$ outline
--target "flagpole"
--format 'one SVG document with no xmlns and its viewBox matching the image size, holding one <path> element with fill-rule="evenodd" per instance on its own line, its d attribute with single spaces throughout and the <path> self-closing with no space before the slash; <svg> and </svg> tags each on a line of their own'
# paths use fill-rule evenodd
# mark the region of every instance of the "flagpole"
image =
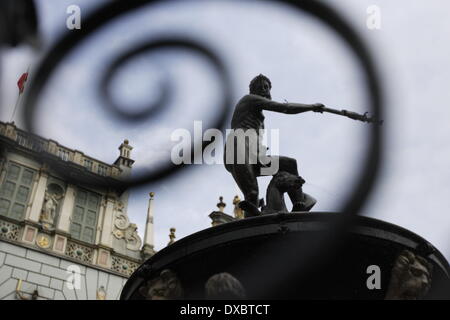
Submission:
<svg viewBox="0 0 450 320">
<path fill-rule="evenodd" d="M 13 110 L 13 111 L 10 122 L 14 122 L 13 121 L 16 111 L 17 108 L 20 100 L 21 94 L 19 91 L 15 106 Z"/>
<path fill-rule="evenodd" d="M 13 122 L 14 117 L 20 101 L 21 96 L 23 92 L 25 86 L 25 82 L 28 80 L 26 78 L 25 81 L 23 85 L 24 86 L 22 90 L 21 91 L 19 87 L 19 91 L 15 106 L 13 110 L 13 111 L 10 122 Z M 30 67 L 30 66 L 29 65 L 26 72 L 27 78 L 29 73 Z"/>
</svg>

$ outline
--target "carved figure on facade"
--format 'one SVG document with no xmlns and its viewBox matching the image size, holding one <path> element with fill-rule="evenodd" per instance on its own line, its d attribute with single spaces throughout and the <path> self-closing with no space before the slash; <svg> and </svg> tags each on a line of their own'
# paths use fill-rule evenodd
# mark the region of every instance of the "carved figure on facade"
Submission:
<svg viewBox="0 0 450 320">
<path fill-rule="evenodd" d="M 161 272 L 159 276 L 153 279 L 147 281 L 145 285 L 139 289 L 140 294 L 147 300 L 180 300 L 184 298 L 184 291 L 180 281 L 176 274 L 172 270 L 166 269 Z"/>
<path fill-rule="evenodd" d="M 40 216 L 40 223 L 42 224 L 43 228 L 48 230 L 53 229 L 56 219 L 58 208 L 59 203 L 63 196 L 63 189 L 59 186 L 55 184 L 50 184 L 45 192 L 44 198 L 44 202 L 42 208 Z"/>
<path fill-rule="evenodd" d="M 422 299 L 428 292 L 431 289 L 433 265 L 423 257 L 408 250 L 405 250 L 400 253 L 395 262 L 391 274 L 391 278 L 385 300 L 413 300 Z"/>
</svg>

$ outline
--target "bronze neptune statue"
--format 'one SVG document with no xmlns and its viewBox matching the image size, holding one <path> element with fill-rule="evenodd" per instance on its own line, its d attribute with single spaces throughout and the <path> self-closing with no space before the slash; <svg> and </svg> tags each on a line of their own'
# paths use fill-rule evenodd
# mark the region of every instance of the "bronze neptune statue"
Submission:
<svg viewBox="0 0 450 320">
<path fill-rule="evenodd" d="M 228 134 L 224 152 L 225 168 L 230 172 L 244 196 L 245 200 L 240 203 L 240 207 L 245 211 L 245 218 L 261 214 L 259 207 L 263 208 L 262 213 L 287 212 L 282 195 L 287 192 L 293 205 L 292 211 L 309 211 L 316 203 L 315 199 L 302 191 L 302 186 L 305 181 L 299 176 L 296 159 L 282 156 L 267 155 L 267 147 L 262 144 L 262 139 L 264 127 L 264 118 L 263 111 L 269 111 L 287 114 L 298 114 L 310 111 L 322 113 L 327 112 L 345 116 L 349 118 L 366 122 L 377 122 L 366 114 L 362 115 L 344 110 L 338 110 L 327 108 L 321 103 L 311 104 L 289 103 L 276 102 L 271 99 L 271 81 L 265 76 L 261 74 L 252 80 L 249 86 L 249 93 L 240 99 L 235 108 L 231 123 L 232 133 Z M 263 207 L 263 199 L 259 200 L 258 176 L 274 176 L 275 181 L 268 188 L 267 206 Z"/>
</svg>

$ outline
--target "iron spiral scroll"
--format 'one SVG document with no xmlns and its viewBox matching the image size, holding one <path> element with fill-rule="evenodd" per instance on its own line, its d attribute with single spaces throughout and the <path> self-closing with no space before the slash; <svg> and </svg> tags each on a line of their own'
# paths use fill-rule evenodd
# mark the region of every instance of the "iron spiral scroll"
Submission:
<svg viewBox="0 0 450 320">
<path fill-rule="evenodd" d="M 166 48 L 188 49 L 201 55 L 213 66 L 221 81 L 222 95 L 219 107 L 215 106 L 211 110 L 217 111 L 212 122 L 208 127 L 223 130 L 227 127 L 226 121 L 231 111 L 232 101 L 231 78 L 223 60 L 205 44 L 193 39 L 172 36 L 164 38 L 154 39 L 135 46 L 115 59 L 102 77 L 98 88 L 104 104 L 111 114 L 124 121 L 132 122 L 140 120 L 144 117 L 148 119 L 156 117 L 162 112 L 170 94 L 168 87 L 163 89 L 156 102 L 150 105 L 144 110 L 137 112 L 130 112 L 128 106 L 119 106 L 108 93 L 108 86 L 118 69 L 134 57 L 145 52 Z M 83 28 L 74 32 L 66 33 L 48 50 L 48 54 L 44 57 L 35 72 L 27 91 L 23 105 L 23 116 L 26 128 L 30 132 L 36 132 L 36 122 L 37 104 L 52 75 L 76 47 L 106 24 L 144 6 L 155 4 L 160 1 L 142 0 L 132 0 L 130 1 L 113 1 L 104 5 L 93 12 L 83 20 Z M 334 30 L 339 37 L 349 46 L 363 71 L 365 76 L 364 86 L 367 93 L 368 106 L 375 118 L 381 119 L 383 98 L 377 72 L 372 58 L 362 40 L 344 19 L 328 5 L 318 1 L 302 0 L 304 1 L 283 1 L 298 9 L 314 16 L 327 26 Z M 369 148 L 362 171 L 350 197 L 339 211 L 355 215 L 360 210 L 375 184 L 380 165 L 382 146 L 382 126 L 371 126 L 369 140 Z M 156 181 L 166 178 L 179 170 L 187 168 L 185 164 L 175 165 L 169 161 L 164 167 L 154 172 L 126 180 L 122 183 L 124 188 L 130 188 Z M 212 142 L 202 142 L 202 150 Z M 192 147 L 192 155 L 194 158 L 196 150 Z M 99 183 L 100 188 L 108 185 Z"/>
<path fill-rule="evenodd" d="M 166 48 L 187 49 L 200 55 L 212 65 L 220 80 L 222 90 L 221 103 L 210 110 L 215 110 L 213 120 L 208 127 L 223 130 L 227 127 L 226 121 L 229 117 L 232 105 L 232 87 L 230 73 L 221 57 L 205 43 L 185 36 L 162 37 L 138 44 L 119 56 L 109 65 L 98 86 L 98 90 L 109 113 L 128 123 L 156 117 L 162 113 L 171 94 L 170 87 L 164 87 L 156 101 L 140 112 L 129 112 L 127 106 L 118 105 L 109 94 L 108 88 L 116 72 L 130 60 L 140 54 Z M 358 215 L 374 189 L 380 171 L 383 147 L 383 126 L 372 125 L 368 138 L 368 149 L 357 180 L 346 201 L 339 210 L 339 217 L 331 220 L 333 228 L 328 229 L 327 234 L 318 237 L 314 246 L 303 248 L 301 259 L 295 260 L 295 270 L 290 271 L 302 274 L 324 261 L 323 255 L 345 243 L 345 233 L 362 221 Z M 130 0 L 128 1 L 112 1 L 95 10 L 83 19 L 83 28 L 78 31 L 65 34 L 49 49 L 33 76 L 23 106 L 23 115 L 27 131 L 36 132 L 36 115 L 38 102 L 52 75 L 75 48 L 105 25 L 131 12 L 163 1 Z M 383 111 L 384 95 L 375 63 L 369 51 L 361 38 L 339 13 L 323 2 L 315 0 L 285 0 L 280 2 L 290 5 L 293 9 L 304 12 L 314 17 L 333 31 L 350 49 L 364 75 L 364 87 L 370 112 L 378 119 L 383 119 Z M 169 266 L 161 262 L 177 250 L 184 244 L 189 247 L 189 239 L 196 241 L 205 236 L 214 236 L 208 231 L 196 237 L 191 237 L 171 248 L 164 249 L 146 262 L 135 272 L 126 285 L 122 293 L 122 299 L 132 299 L 137 298 L 136 292 L 145 279 L 151 278 L 164 267 Z M 180 170 L 190 168 L 186 165 L 178 165 L 168 162 L 159 170 L 122 181 L 121 188 L 126 189 L 162 181 Z M 261 223 L 278 224 L 282 234 L 289 234 L 291 230 L 289 226 L 290 220 L 304 217 L 294 216 L 275 215 L 270 217 L 262 217 Z M 423 247 L 414 248 L 426 256 L 435 255 L 435 260 L 441 264 L 443 274 L 448 277 L 448 266 L 442 256 L 429 246 L 423 246 L 424 242 L 411 236 Z M 253 218 L 216 230 L 220 233 L 234 227 L 245 229 L 245 224 L 257 226 L 259 218 Z M 108 188 L 108 182 L 101 181 L 95 187 Z M 202 142 L 201 152 L 212 142 Z M 195 150 L 193 146 L 191 150 L 192 157 L 201 150 Z M 179 255 L 180 260 L 186 255 Z"/>
</svg>

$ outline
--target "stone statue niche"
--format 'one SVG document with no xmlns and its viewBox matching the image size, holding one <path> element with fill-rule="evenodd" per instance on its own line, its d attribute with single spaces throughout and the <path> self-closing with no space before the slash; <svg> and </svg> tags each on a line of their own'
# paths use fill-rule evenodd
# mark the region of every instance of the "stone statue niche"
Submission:
<svg viewBox="0 0 450 320">
<path fill-rule="evenodd" d="M 52 183 L 47 186 L 44 197 L 44 202 L 43 204 L 39 221 L 45 230 L 52 230 L 54 229 L 58 213 L 59 213 L 60 201 L 64 195 L 64 191 L 62 187 L 57 184 Z"/>
</svg>

